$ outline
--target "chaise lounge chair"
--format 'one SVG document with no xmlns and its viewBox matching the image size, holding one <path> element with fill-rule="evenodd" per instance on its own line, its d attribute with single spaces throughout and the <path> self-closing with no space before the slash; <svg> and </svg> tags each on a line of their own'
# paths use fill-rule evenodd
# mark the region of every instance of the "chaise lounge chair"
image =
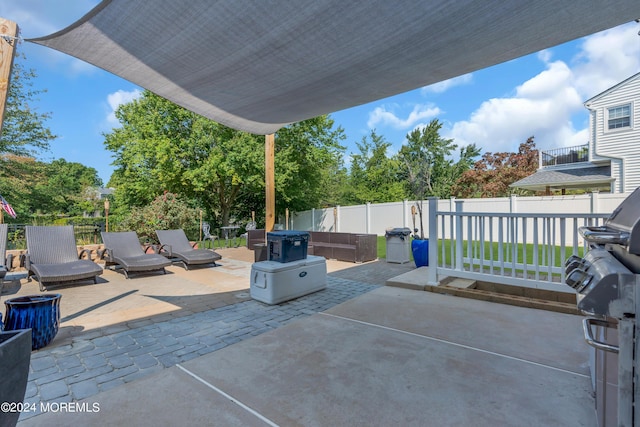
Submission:
<svg viewBox="0 0 640 427">
<path fill-rule="evenodd" d="M 145 253 L 142 248 L 136 232 L 130 231 L 128 232 L 101 232 L 102 238 L 105 248 L 103 255 L 106 266 L 120 266 L 122 269 L 126 278 L 129 278 L 129 272 L 150 272 L 160 270 L 166 275 L 165 267 L 171 265 L 171 261 L 162 255 Z"/>
<path fill-rule="evenodd" d="M 176 229 L 174 230 L 156 230 L 160 245 L 158 253 L 167 257 L 175 259 L 179 262 L 182 262 L 187 271 L 191 265 L 201 265 L 212 264 L 216 266 L 216 261 L 222 258 L 220 255 L 212 250 L 204 249 L 196 249 L 191 245 L 182 229 Z"/>
<path fill-rule="evenodd" d="M 80 259 L 91 252 L 86 250 L 78 254 L 73 226 L 25 226 L 26 236 L 27 252 L 25 256 L 25 266 L 27 270 L 27 278 L 29 282 L 33 275 L 39 283 L 40 291 L 46 291 L 46 286 L 50 284 L 59 284 L 90 279 L 97 284 L 97 276 L 103 274 L 103 269 L 97 264 L 89 259 Z"/>
</svg>

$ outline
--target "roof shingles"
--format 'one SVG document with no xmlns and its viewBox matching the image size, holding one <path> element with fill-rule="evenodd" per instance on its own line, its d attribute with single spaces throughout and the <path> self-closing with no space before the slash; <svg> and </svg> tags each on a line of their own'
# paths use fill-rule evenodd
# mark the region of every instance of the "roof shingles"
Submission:
<svg viewBox="0 0 640 427">
<path fill-rule="evenodd" d="M 510 185 L 512 187 L 523 188 L 533 190 L 543 190 L 547 187 L 556 188 L 573 188 L 580 187 L 584 188 L 599 187 L 610 184 L 615 179 L 611 177 L 611 166 L 595 166 L 593 167 L 566 169 L 542 169 L 531 175 Z"/>
</svg>

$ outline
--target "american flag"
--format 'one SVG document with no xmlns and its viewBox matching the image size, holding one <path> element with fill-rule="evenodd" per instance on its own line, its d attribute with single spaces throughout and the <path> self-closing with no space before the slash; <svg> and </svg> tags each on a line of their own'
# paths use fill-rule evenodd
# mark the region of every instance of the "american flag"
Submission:
<svg viewBox="0 0 640 427">
<path fill-rule="evenodd" d="M 17 216 L 15 211 L 2 195 L 0 195 L 0 207 L 9 215 L 13 218 L 16 218 Z"/>
</svg>

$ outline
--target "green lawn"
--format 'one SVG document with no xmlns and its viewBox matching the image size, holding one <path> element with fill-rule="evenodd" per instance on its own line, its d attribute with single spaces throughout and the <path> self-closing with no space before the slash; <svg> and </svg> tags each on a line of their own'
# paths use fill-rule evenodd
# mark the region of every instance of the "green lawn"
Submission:
<svg viewBox="0 0 640 427">
<path fill-rule="evenodd" d="M 563 257 L 559 246 L 554 246 L 554 261 L 553 265 L 556 267 L 562 267 L 565 259 L 572 255 L 573 251 L 573 247 L 566 247 Z M 493 254 L 494 266 L 498 263 L 499 244 L 496 242 L 484 242 L 484 253 L 485 263 L 488 264 L 491 251 L 491 247 L 493 247 Z M 440 257 L 442 253 L 442 246 L 444 243 L 445 251 L 445 265 L 452 265 L 451 254 L 451 240 L 440 240 L 438 248 Z M 377 236 L 377 255 L 379 259 L 386 259 L 386 242 L 387 240 L 385 236 Z M 540 244 L 538 247 L 538 264 L 546 264 L 549 255 Z M 503 256 L 505 263 L 511 263 L 512 245 L 508 244 L 503 244 Z M 534 248 L 533 244 L 526 244 L 526 252 L 527 264 L 532 266 L 534 257 Z M 523 261 L 523 244 L 518 244 L 516 248 L 516 254 L 517 258 L 516 263 L 521 264 Z M 479 243 L 475 241 L 473 251 L 474 258 L 479 256 Z M 239 237 L 236 241 L 238 246 L 246 246 L 246 239 Z M 225 240 L 217 240 L 215 246 L 217 248 L 225 246 Z M 465 240 L 463 243 L 463 256 L 467 257 L 467 248 L 468 244 Z M 578 247 L 578 256 L 582 257 L 584 253 L 584 247 Z M 206 241 L 207 247 L 211 248 L 211 241 Z M 410 260 L 413 261 L 413 255 L 410 249 Z"/>
<path fill-rule="evenodd" d="M 516 255 L 516 263 L 523 263 L 525 251 L 526 250 L 526 264 L 530 265 L 533 264 L 535 251 L 533 244 L 526 244 L 526 249 L 521 244 L 517 244 L 515 249 Z M 569 257 L 573 254 L 573 247 L 565 247 L 564 256 L 560 246 L 553 246 L 553 251 L 552 255 L 553 261 L 552 265 L 556 267 L 562 267 L 565 259 Z M 493 258 L 494 262 L 499 259 L 499 244 L 496 242 L 484 242 L 484 259 L 487 260 Z M 548 252 L 549 248 L 542 245 L 538 245 L 537 252 L 537 259 L 539 264 L 547 264 L 550 255 Z M 503 258 L 505 262 L 512 262 L 513 244 L 502 244 Z M 451 240 L 444 240 L 445 250 L 445 263 L 451 266 Z M 472 256 L 477 259 L 480 255 L 480 242 L 475 242 L 472 248 Z M 463 242 L 463 256 L 467 257 L 468 241 Z M 582 257 L 584 253 L 584 247 L 578 247 L 578 256 Z M 442 249 L 440 245 L 444 242 L 440 240 L 439 251 L 440 256 Z M 493 249 L 493 257 L 489 256 Z"/>
<path fill-rule="evenodd" d="M 235 244 L 233 239 L 231 239 L 230 243 L 232 246 L 246 247 L 246 239 L 243 237 L 239 237 L 235 239 Z M 214 249 L 226 247 L 226 241 L 223 239 L 219 239 L 215 241 Z M 204 247 L 202 241 L 198 241 L 198 247 L 203 248 L 211 249 L 212 245 L 211 240 L 206 240 Z"/>
<path fill-rule="evenodd" d="M 561 246 L 554 246 L 553 261 L 553 266 L 562 267 L 565 260 L 573 254 L 573 247 L 565 247 L 564 256 L 562 255 Z M 493 246 L 493 255 L 494 263 L 498 261 L 499 245 L 497 242 L 484 242 L 484 258 L 488 264 L 491 252 Z M 438 251 L 438 255 L 441 256 L 443 243 L 445 248 L 445 265 L 452 265 L 451 254 L 451 240 L 439 240 Z M 378 258 L 386 258 L 386 236 L 378 236 L 377 241 L 377 250 Z M 537 250 L 539 264 L 546 264 L 549 256 L 548 249 L 539 244 Z M 528 265 L 533 264 L 534 256 L 534 244 L 526 244 L 526 260 Z M 505 262 L 511 262 L 512 250 L 512 244 L 503 244 L 503 257 Z M 519 243 L 516 247 L 516 263 L 522 264 L 524 254 L 523 245 Z M 471 254 L 475 257 L 479 257 L 480 251 L 479 243 L 476 242 Z M 463 243 L 463 257 L 467 256 L 468 241 Z M 578 247 L 578 256 L 582 257 L 584 254 L 584 247 Z M 410 257 L 413 262 L 413 255 L 410 250 Z"/>
</svg>

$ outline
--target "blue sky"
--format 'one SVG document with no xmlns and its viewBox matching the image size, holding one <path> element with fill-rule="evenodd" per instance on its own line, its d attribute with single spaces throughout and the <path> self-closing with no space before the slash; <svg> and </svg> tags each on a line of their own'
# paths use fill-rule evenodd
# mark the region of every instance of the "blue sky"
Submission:
<svg viewBox="0 0 640 427">
<path fill-rule="evenodd" d="M 630 23 L 559 46 L 453 79 L 396 96 L 331 114 L 336 123 L 344 128 L 347 136 L 347 155 L 357 152 L 356 144 L 373 129 L 393 145 L 391 155 L 401 147 L 408 132 L 437 118 L 444 123 L 442 134 L 461 146 L 476 142 L 483 152 L 513 151 L 532 134 L 538 148 L 544 149 L 585 144 L 588 139 L 588 118 L 583 103 L 588 99 L 640 71 L 640 24 Z M 35 87 L 49 91 L 41 95 L 36 107 L 39 112 L 52 112 L 52 119 L 46 123 L 59 138 L 51 143 L 51 151 L 41 158 L 46 161 L 62 158 L 96 168 L 105 185 L 113 171 L 111 153 L 104 149 L 102 134 L 117 126 L 113 113 L 120 103 L 129 101 L 139 95 L 141 89 L 126 81 L 76 59 L 49 49 L 22 41 L 18 49 L 28 57 L 23 65 L 36 71 Z M 0 16 L 17 22 L 24 38 L 40 37 L 58 31 L 82 16 L 99 2 L 95 0 L 21 0 L 0 2 Z"/>
</svg>

